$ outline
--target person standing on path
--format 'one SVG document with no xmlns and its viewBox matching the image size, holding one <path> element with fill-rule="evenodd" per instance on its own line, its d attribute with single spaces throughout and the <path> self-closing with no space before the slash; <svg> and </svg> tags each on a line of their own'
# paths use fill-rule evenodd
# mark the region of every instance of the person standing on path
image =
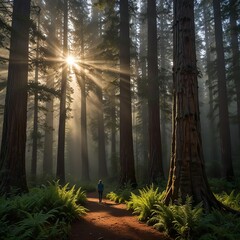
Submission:
<svg viewBox="0 0 240 240">
<path fill-rule="evenodd" d="M 99 203 L 103 202 L 102 201 L 102 197 L 104 189 L 104 183 L 103 185 L 102 180 L 99 180 L 98 185 L 98 189 L 99 199 Z"/>
</svg>

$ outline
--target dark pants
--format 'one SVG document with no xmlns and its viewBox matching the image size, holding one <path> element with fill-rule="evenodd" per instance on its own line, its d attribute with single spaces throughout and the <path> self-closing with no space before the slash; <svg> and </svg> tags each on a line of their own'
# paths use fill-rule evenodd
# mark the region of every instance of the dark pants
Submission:
<svg viewBox="0 0 240 240">
<path fill-rule="evenodd" d="M 102 199 L 103 191 L 98 191 L 99 197 L 99 202 L 102 202 Z"/>
</svg>

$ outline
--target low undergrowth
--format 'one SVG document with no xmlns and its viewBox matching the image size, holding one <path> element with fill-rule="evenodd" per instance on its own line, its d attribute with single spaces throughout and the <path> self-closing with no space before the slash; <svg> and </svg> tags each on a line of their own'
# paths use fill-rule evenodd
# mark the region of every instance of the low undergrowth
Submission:
<svg viewBox="0 0 240 240">
<path fill-rule="evenodd" d="M 191 240 L 195 239 L 202 240 L 231 240 L 240 239 L 240 224 L 239 217 L 230 213 L 225 213 L 215 210 L 208 214 L 205 214 L 201 203 L 194 207 L 190 196 L 185 203 L 177 205 L 173 204 L 167 206 L 162 202 L 165 192 L 160 192 L 158 188 L 153 186 L 143 188 L 138 190 L 138 193 L 130 192 L 130 197 L 124 199 L 122 194 L 116 192 L 112 192 L 107 196 L 112 200 L 119 202 L 125 202 L 128 209 L 130 209 L 137 215 L 139 220 L 153 226 L 160 231 L 165 232 L 170 236 L 178 240 Z M 237 194 L 233 191 L 229 193 L 223 192 L 215 195 L 219 201 L 232 208 L 240 211 L 240 193 Z"/>
<path fill-rule="evenodd" d="M 107 194 L 106 197 L 107 198 L 112 201 L 113 201 L 117 203 L 124 203 L 128 201 L 129 201 L 130 198 L 133 190 L 132 189 L 131 185 L 129 184 L 127 184 L 125 188 L 121 188 L 116 190 L 117 191 L 112 191 Z"/>
<path fill-rule="evenodd" d="M 0 198 L 0 233 L 1 239 L 6 239 L 11 240 L 16 239 L 20 240 L 37 239 L 67 239 L 72 221 L 86 213 L 87 209 L 81 205 L 86 201 L 86 193 L 80 188 L 78 189 L 74 186 L 69 188 L 68 184 L 62 187 L 57 183 L 51 183 L 47 186 L 42 186 L 39 188 L 34 188 L 30 190 L 30 192 L 21 196 L 17 196 L 6 199 L 7 198 Z"/>
</svg>

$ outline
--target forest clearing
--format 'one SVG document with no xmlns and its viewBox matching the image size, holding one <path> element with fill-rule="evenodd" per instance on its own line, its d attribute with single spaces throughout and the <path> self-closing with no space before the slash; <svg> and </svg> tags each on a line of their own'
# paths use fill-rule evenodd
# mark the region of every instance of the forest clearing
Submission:
<svg viewBox="0 0 240 240">
<path fill-rule="evenodd" d="M 157 239 L 194 240 L 225 240 L 240 239 L 240 35 L 240 0 L 146 0 L 48 0 L 0 0 L 0 216 L 0 240 L 57 240 L 78 239 L 153 240 Z M 102 193 L 105 199 L 101 203 Z M 99 193 L 99 204 L 96 197 Z"/>
</svg>

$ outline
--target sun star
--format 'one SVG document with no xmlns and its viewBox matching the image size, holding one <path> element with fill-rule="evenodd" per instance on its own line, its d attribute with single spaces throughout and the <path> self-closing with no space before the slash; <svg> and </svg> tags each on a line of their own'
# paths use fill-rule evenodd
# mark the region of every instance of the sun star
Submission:
<svg viewBox="0 0 240 240">
<path fill-rule="evenodd" d="M 67 64 L 69 65 L 73 65 L 75 62 L 76 61 L 74 57 L 72 56 L 68 56 L 66 59 Z"/>
</svg>

